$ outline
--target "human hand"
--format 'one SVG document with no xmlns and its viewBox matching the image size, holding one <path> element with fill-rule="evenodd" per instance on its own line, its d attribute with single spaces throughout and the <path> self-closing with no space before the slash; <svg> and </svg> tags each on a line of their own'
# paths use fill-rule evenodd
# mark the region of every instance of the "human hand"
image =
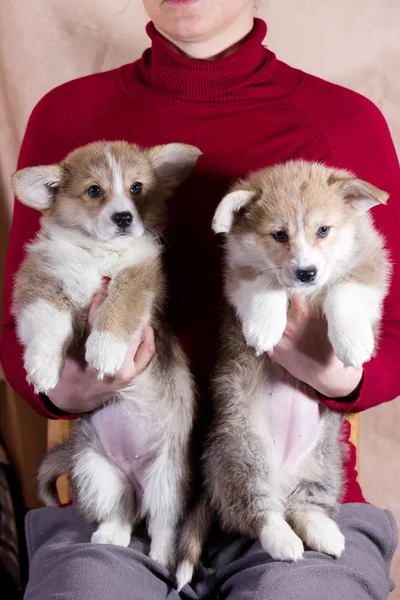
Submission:
<svg viewBox="0 0 400 600">
<path fill-rule="evenodd" d="M 145 331 L 144 339 L 131 345 L 128 350 L 122 366 L 114 376 L 107 376 L 99 380 L 96 372 L 89 368 L 85 360 L 85 339 L 74 355 L 68 355 L 59 381 L 55 388 L 48 392 L 48 396 L 52 403 L 60 409 L 72 413 L 80 413 L 89 412 L 97 408 L 113 397 L 116 392 L 128 386 L 148 365 L 155 351 L 154 333 L 152 328 L 148 326 Z M 96 314 L 107 294 L 105 285 L 94 297 L 90 309 L 88 319 L 88 331 L 88 336 Z"/>
<path fill-rule="evenodd" d="M 327 322 L 322 318 L 316 317 L 311 313 L 307 299 L 299 295 L 294 295 L 288 310 L 288 318 L 286 328 L 280 341 L 269 354 L 272 360 L 280 365 L 297 379 L 309 385 L 321 394 L 331 398 L 339 398 L 348 396 L 356 389 L 362 377 L 363 368 L 346 367 L 336 356 L 328 337 Z"/>
</svg>

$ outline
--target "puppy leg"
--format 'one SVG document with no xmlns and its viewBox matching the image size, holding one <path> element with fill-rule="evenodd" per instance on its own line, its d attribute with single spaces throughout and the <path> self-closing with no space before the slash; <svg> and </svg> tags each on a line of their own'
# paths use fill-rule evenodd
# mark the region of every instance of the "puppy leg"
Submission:
<svg viewBox="0 0 400 600">
<path fill-rule="evenodd" d="M 66 352 L 73 338 L 73 327 L 71 311 L 61 311 L 45 300 L 39 299 L 21 309 L 17 319 L 17 333 L 24 347 L 24 364 L 27 375 L 27 381 L 34 385 L 35 391 L 45 393 L 56 386 L 62 371 Z"/>
<path fill-rule="evenodd" d="M 262 546 L 267 553 L 275 560 L 296 561 L 302 558 L 304 549 L 302 541 L 286 521 L 282 513 L 275 511 L 266 511 L 264 518 L 265 523 L 262 528 L 259 538 Z"/>
<path fill-rule="evenodd" d="M 164 448 L 152 470 L 145 492 L 143 502 L 143 509 L 147 511 L 149 515 L 148 526 L 151 539 L 150 557 L 161 565 L 170 570 L 174 567 L 176 546 L 177 528 L 183 511 L 184 499 L 183 487 L 179 479 L 181 468 L 178 460 L 176 460 L 169 448 Z"/>
<path fill-rule="evenodd" d="M 325 553 L 336 557 L 340 557 L 345 548 L 345 539 L 336 522 L 319 509 L 315 508 L 310 509 L 298 512 L 292 517 L 292 526 L 298 535 L 310 549 Z"/>
<path fill-rule="evenodd" d="M 102 544 L 117 545 L 125 547 L 129 546 L 132 530 L 132 524 L 121 518 L 117 515 L 116 515 L 105 522 L 104 520 L 93 534 L 91 538 L 91 542 L 97 544 Z"/>
<path fill-rule="evenodd" d="M 93 448 L 88 448 L 78 453 L 75 457 L 71 477 L 72 484 L 78 505 L 87 519 L 99 523 L 99 527 L 90 540 L 94 543 L 111 544 L 125 546 L 129 545 L 133 526 L 137 518 L 133 488 L 117 468 Z"/>
<path fill-rule="evenodd" d="M 99 380 L 108 375 L 112 376 L 121 368 L 130 344 L 141 336 L 144 328 L 150 317 L 153 302 L 162 277 L 158 263 L 154 261 L 149 261 L 138 265 L 121 270 L 110 283 L 107 297 L 100 308 L 95 318 L 91 333 L 86 342 L 86 359 L 89 365 L 98 372 Z"/>
<path fill-rule="evenodd" d="M 287 518 L 295 531 L 310 549 L 329 554 L 338 558 L 342 553 L 345 546 L 345 539 L 338 526 L 331 517 L 337 513 L 338 507 L 338 499 L 342 491 L 343 473 L 343 446 L 341 440 L 341 433 L 342 417 L 336 413 L 332 412 L 327 409 L 323 409 L 321 416 L 325 424 L 322 429 L 323 435 L 313 453 L 303 465 L 304 473 L 308 478 L 300 481 L 289 497 L 287 507 Z"/>
<path fill-rule="evenodd" d="M 243 535 L 258 539 L 266 552 L 275 560 L 297 561 L 302 557 L 304 548 L 301 540 L 292 529 L 285 519 L 282 495 L 276 472 L 272 472 L 264 449 L 259 438 L 247 431 L 239 436 L 237 428 L 232 435 L 226 425 L 214 440 L 213 447 L 209 447 L 205 471 L 211 472 L 211 496 L 221 517 L 224 526 L 233 530 L 240 531 Z"/>
<path fill-rule="evenodd" d="M 330 291 L 325 300 L 323 308 L 328 324 L 328 335 L 336 355 L 346 366 L 359 367 L 371 358 L 375 344 L 373 326 L 380 318 L 382 299 L 382 294 L 379 290 L 357 283 L 346 283 L 337 286 Z"/>
<path fill-rule="evenodd" d="M 244 336 L 248 345 L 256 350 L 257 355 L 271 351 L 281 338 L 284 332 L 287 321 L 287 293 L 283 290 L 269 290 L 263 278 L 259 277 L 253 281 L 241 281 L 235 291 L 230 294 L 231 303 L 234 307 L 242 324 Z"/>
</svg>

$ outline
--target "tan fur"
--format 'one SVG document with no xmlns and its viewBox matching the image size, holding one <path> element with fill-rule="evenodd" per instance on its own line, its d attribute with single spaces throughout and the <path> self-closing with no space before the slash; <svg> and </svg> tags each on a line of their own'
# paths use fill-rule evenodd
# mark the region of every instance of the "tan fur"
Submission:
<svg viewBox="0 0 400 600">
<path fill-rule="evenodd" d="M 100 331 L 107 331 L 114 334 L 120 340 L 129 340 L 134 333 L 139 330 L 145 318 L 150 298 L 155 298 L 159 309 L 163 306 L 165 297 L 165 280 L 160 259 L 155 259 L 120 271 L 113 280 L 113 284 L 107 297 L 96 316 L 96 328 Z"/>
<path fill-rule="evenodd" d="M 163 176 L 163 173 L 156 173 L 154 165 L 162 151 L 163 146 L 146 149 L 123 141 L 107 142 L 95 142 L 72 151 L 60 164 L 43 167 L 48 173 L 48 181 L 53 183 L 49 188 L 49 195 L 57 196 L 57 202 L 52 202 L 50 206 L 43 211 L 47 219 L 59 225 L 76 225 L 87 215 L 95 217 L 109 200 L 113 183 L 113 171 L 109 159 L 104 151 L 105 144 L 120 165 L 124 176 L 124 190 L 128 195 L 133 182 L 140 182 L 144 186 L 141 195 L 134 198 L 135 204 L 142 219 L 146 220 L 148 227 L 158 227 L 163 225 L 165 210 L 164 200 L 172 194 L 174 189 L 190 172 L 188 165 L 183 165 L 180 171 L 178 170 L 175 176 Z M 21 202 L 31 205 L 28 189 L 23 188 L 20 181 L 30 171 L 33 175 L 37 166 L 15 172 L 12 177 L 13 189 Z M 101 198 L 92 198 L 86 193 L 90 185 L 99 185 L 105 192 Z M 192 146 L 193 160 L 195 161 L 201 152 Z M 191 147 L 183 144 L 175 144 L 187 148 Z"/>
<path fill-rule="evenodd" d="M 27 247 L 27 256 L 16 278 L 14 306 L 18 335 L 24 347 L 24 363 L 28 380 L 39 393 L 55 388 L 62 373 L 66 354 L 82 336 L 93 296 L 101 288 L 103 277 L 110 278 L 106 297 L 98 309 L 85 344 L 85 357 L 88 367 L 96 371 L 99 378 L 123 375 L 123 364 L 130 346 L 141 336 L 147 323 L 155 330 L 156 352 L 147 368 L 112 397 L 110 403 L 82 416 L 65 443 L 52 449 L 42 460 L 38 473 L 39 495 L 45 503 L 54 503 L 57 477 L 67 471 L 77 506 L 87 520 L 100 524 L 91 542 L 128 545 L 132 529 L 139 518 L 146 518 L 151 540 L 150 556 L 167 568 L 172 568 L 178 526 L 185 511 L 191 485 L 191 440 L 195 406 L 194 383 L 184 355 L 165 317 L 166 284 L 162 264 L 162 247 L 160 243 L 166 202 L 175 189 L 189 174 L 200 154 L 199 149 L 183 144 L 168 144 L 147 149 L 123 142 L 98 142 L 75 150 L 60 164 L 23 169 L 13 175 L 13 186 L 20 200 L 43 212 L 39 234 Z M 101 187 L 100 197 L 91 197 L 87 189 L 94 185 Z M 130 191 L 134 182 L 143 184 L 140 196 Z M 124 436 L 124 447 L 127 457 L 120 458 L 120 436 Z M 131 221 L 120 220 L 122 216 L 130 215 Z"/>
<path fill-rule="evenodd" d="M 15 316 L 23 307 L 39 298 L 44 300 L 56 308 L 61 311 L 71 309 L 71 303 L 68 297 L 63 293 L 63 282 L 49 273 L 43 264 L 40 257 L 37 253 L 31 253 L 25 260 L 17 274 L 15 282 L 15 290 L 12 309 Z"/>
<path fill-rule="evenodd" d="M 365 193 L 376 198 L 376 203 L 386 204 L 388 194 L 365 182 L 354 177 L 352 173 L 343 170 L 331 169 L 320 164 L 303 161 L 291 161 L 252 174 L 247 180 L 238 182 L 232 189 L 245 189 L 254 193 L 249 203 L 235 218 L 231 234 L 256 236 L 256 244 L 263 248 L 276 267 L 285 269 L 298 250 L 299 232 L 298 209 L 300 204 L 303 214 L 302 223 L 306 224 L 305 230 L 306 240 L 311 245 L 320 249 L 325 256 L 329 257 L 336 242 L 336 232 L 346 224 L 356 227 L 361 218 L 360 213 L 350 201 Z M 364 248 L 368 253 L 368 270 L 363 274 L 359 267 L 356 276 L 360 276 L 366 282 L 370 282 L 375 273 L 379 278 L 379 255 L 376 262 L 376 244 L 371 248 Z M 273 239 L 272 233 L 285 229 L 289 236 L 289 244 L 279 244 Z M 332 229 L 327 237 L 320 239 L 315 236 L 320 226 L 327 226 Z"/>
<path fill-rule="evenodd" d="M 212 225 L 214 232 L 226 234 L 224 275 L 226 302 L 221 330 L 221 346 L 213 384 L 213 417 L 203 457 L 204 490 L 203 495 L 185 523 L 180 540 L 180 562 L 177 573 L 180 588 L 189 581 L 202 552 L 211 520 L 210 506 L 224 528 L 257 539 L 274 560 L 296 560 L 303 555 L 303 541 L 311 549 L 339 557 L 344 549 L 344 538 L 332 519 L 337 512 L 343 487 L 343 465 L 345 450 L 340 434 L 343 416 L 317 404 L 314 392 L 269 358 L 269 354 L 281 339 L 287 324 L 287 306 L 294 293 L 306 295 L 313 311 L 326 318 L 328 334 L 333 350 L 344 365 L 359 367 L 371 358 L 374 352 L 384 298 L 388 290 L 391 270 L 383 239 L 375 229 L 368 211 L 374 205 L 387 203 L 387 194 L 350 173 L 303 161 L 290 162 L 262 170 L 235 184 L 216 209 Z M 313 419 L 312 410 L 318 411 L 310 436 L 311 443 L 297 463 L 288 467 L 276 451 L 280 441 L 297 458 L 296 436 L 277 425 L 282 416 L 282 422 L 296 423 L 299 439 Z M 284 242 L 273 237 L 275 232 L 285 232 Z M 320 227 L 330 228 L 325 238 L 319 236 Z M 306 272 L 313 272 L 312 279 L 301 279 Z M 319 356 L 317 339 L 313 352 Z"/>
</svg>

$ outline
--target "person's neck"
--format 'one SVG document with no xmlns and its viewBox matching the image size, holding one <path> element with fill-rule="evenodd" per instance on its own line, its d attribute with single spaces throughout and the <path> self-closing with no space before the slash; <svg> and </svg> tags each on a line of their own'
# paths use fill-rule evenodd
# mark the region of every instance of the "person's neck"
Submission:
<svg viewBox="0 0 400 600">
<path fill-rule="evenodd" d="M 176 51 L 188 57 L 197 59 L 210 60 L 215 60 L 229 55 L 236 51 L 242 45 L 253 28 L 254 22 L 252 14 L 249 18 L 240 20 L 216 35 L 208 39 L 194 40 L 177 40 L 172 38 L 160 29 L 158 31 L 169 43 Z"/>
</svg>

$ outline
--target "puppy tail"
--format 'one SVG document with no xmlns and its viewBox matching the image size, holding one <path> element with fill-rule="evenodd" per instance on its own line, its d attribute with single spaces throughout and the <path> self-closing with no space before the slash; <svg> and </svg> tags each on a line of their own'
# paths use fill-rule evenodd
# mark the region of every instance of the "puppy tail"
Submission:
<svg viewBox="0 0 400 600">
<path fill-rule="evenodd" d="M 43 457 L 38 468 L 36 477 L 37 483 L 37 491 L 39 497 L 46 506 L 59 506 L 59 501 L 56 484 L 58 477 L 67 472 L 71 454 L 71 446 L 68 440 L 50 449 Z"/>
<path fill-rule="evenodd" d="M 212 524 L 213 516 L 213 512 L 206 497 L 203 495 L 192 511 L 188 516 L 180 534 L 178 549 L 178 566 L 176 572 L 176 577 L 179 591 L 188 583 L 192 580 L 194 570 L 200 559 L 201 554 Z"/>
</svg>

